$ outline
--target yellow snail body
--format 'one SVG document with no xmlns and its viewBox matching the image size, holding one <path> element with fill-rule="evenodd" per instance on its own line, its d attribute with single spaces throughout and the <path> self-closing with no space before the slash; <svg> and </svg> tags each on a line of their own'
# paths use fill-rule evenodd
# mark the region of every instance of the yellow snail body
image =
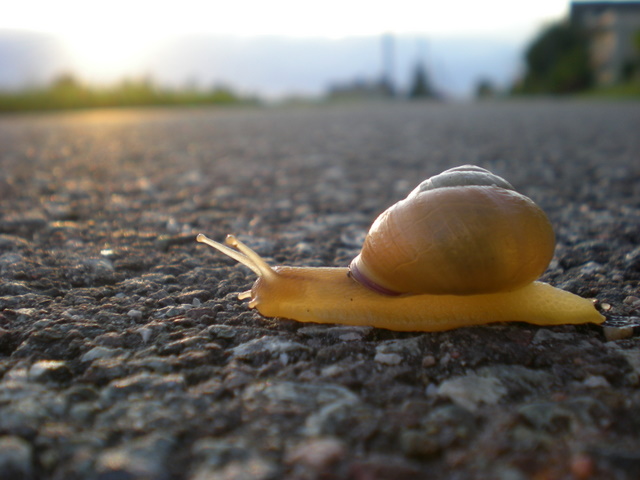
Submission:
<svg viewBox="0 0 640 480">
<path fill-rule="evenodd" d="M 503 179 L 480 167 L 464 166 L 448 170 L 423 182 L 406 198 L 382 213 L 371 227 L 361 252 L 352 262 L 349 268 L 271 267 L 256 253 L 230 234 L 227 238 L 228 247 L 198 234 L 197 241 L 208 244 L 252 269 L 259 276 L 251 290 L 240 294 L 241 299 L 250 298 L 249 306 L 267 317 L 279 317 L 308 322 L 369 326 L 401 331 L 439 331 L 494 322 L 517 321 L 543 325 L 602 323 L 605 318 L 597 312 L 591 301 L 535 280 L 545 271 L 553 255 L 555 236 L 545 213 L 529 199 L 518 193 Z"/>
</svg>

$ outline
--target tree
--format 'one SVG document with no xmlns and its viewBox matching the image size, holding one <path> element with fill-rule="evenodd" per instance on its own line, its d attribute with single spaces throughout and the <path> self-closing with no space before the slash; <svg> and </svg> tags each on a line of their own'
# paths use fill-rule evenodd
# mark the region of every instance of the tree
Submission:
<svg viewBox="0 0 640 480">
<path fill-rule="evenodd" d="M 496 89 L 493 84 L 492 81 L 486 78 L 482 78 L 476 83 L 475 94 L 476 98 L 485 98 L 494 97 L 496 94 Z"/>
<path fill-rule="evenodd" d="M 517 91 L 524 93 L 550 93 L 559 94 L 576 92 L 589 88 L 592 84 L 592 77 L 589 64 L 588 43 L 587 37 L 579 27 L 569 22 L 562 21 L 551 25 L 541 32 L 528 48 L 525 55 L 526 73 Z"/>
<path fill-rule="evenodd" d="M 421 63 L 417 63 L 415 67 L 412 81 L 409 93 L 409 97 L 413 99 L 433 97 L 434 93 L 431 86 L 426 72 L 424 67 Z"/>
</svg>

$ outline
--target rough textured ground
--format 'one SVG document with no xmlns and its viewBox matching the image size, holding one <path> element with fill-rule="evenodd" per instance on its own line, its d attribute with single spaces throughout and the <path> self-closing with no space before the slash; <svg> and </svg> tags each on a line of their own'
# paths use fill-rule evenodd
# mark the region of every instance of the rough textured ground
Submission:
<svg viewBox="0 0 640 480">
<path fill-rule="evenodd" d="M 640 338 L 606 341 L 600 326 L 542 328 L 526 324 L 503 324 L 437 333 L 405 333 L 262 318 L 235 297 L 255 279 L 253 273 L 193 240 L 200 230 L 219 240 L 233 231 L 274 264 L 346 266 L 357 253 L 367 228 L 378 213 L 407 194 L 420 180 L 457 164 L 476 163 L 502 175 L 546 210 L 557 231 L 557 255 L 543 279 L 588 298 L 596 298 L 607 314 L 638 315 L 640 308 L 640 104 L 546 103 L 460 105 L 402 104 L 281 110 L 161 110 L 94 112 L 0 117 L 0 477 L 9 479 L 191 480 L 284 479 L 636 479 L 640 474 Z"/>
</svg>

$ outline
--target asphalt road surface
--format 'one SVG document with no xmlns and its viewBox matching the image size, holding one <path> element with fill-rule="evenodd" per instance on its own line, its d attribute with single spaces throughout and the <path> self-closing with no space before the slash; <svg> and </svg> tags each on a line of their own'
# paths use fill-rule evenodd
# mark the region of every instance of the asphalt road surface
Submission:
<svg viewBox="0 0 640 480">
<path fill-rule="evenodd" d="M 234 232 L 271 263 L 304 266 L 346 266 L 358 252 L 370 224 L 381 211 L 402 198 L 423 179 L 459 164 L 477 164 L 503 176 L 546 211 L 557 233 L 556 254 L 542 280 L 593 300 L 606 316 L 640 316 L 640 103 L 550 101 L 461 105 L 389 103 L 265 109 L 158 109 L 96 111 L 0 116 L 0 477 L 14 479 L 182 480 L 295 479 L 637 479 L 640 472 L 640 338 L 627 328 L 615 340 L 596 325 L 540 327 L 525 323 L 494 324 L 435 333 L 400 333 L 387 330 L 264 318 L 236 297 L 256 279 L 251 271 L 194 240 L 200 231 L 219 241 Z"/>
</svg>

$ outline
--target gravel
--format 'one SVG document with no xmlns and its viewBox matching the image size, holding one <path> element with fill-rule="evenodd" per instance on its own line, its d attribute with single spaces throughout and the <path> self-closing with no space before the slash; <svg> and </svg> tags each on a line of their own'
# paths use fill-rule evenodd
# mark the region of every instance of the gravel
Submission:
<svg viewBox="0 0 640 480">
<path fill-rule="evenodd" d="M 5 478 L 28 479 L 229 480 L 246 479 L 414 479 L 639 478 L 640 464 L 640 339 L 633 327 L 608 338 L 598 325 L 540 327 L 524 324 L 499 324 L 435 333 L 399 333 L 374 328 L 308 324 L 263 318 L 236 297 L 253 283 L 253 273 L 194 241 L 199 231 L 219 240 L 233 232 L 273 264 L 345 267 L 358 251 L 369 225 L 381 211 L 404 196 L 422 179 L 456 165 L 471 163 L 492 169 L 546 210 L 557 232 L 557 253 L 542 280 L 596 301 L 606 316 L 640 316 L 640 109 L 637 103 L 546 101 L 472 104 L 403 103 L 256 109 L 172 109 L 116 110 L 0 116 L 0 471 Z"/>
</svg>

